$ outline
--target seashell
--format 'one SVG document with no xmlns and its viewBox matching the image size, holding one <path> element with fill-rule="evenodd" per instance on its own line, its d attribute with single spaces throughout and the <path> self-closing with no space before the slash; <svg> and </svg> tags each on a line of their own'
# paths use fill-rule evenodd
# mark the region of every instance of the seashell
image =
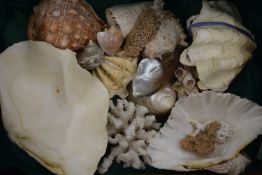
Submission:
<svg viewBox="0 0 262 175">
<path fill-rule="evenodd" d="M 137 70 L 133 78 L 132 85 L 133 95 L 134 97 L 145 96 L 149 95 L 157 91 L 162 85 L 162 80 L 164 79 L 165 73 L 160 62 L 156 59 L 145 58 L 141 60 L 138 65 Z"/>
<path fill-rule="evenodd" d="M 115 95 L 117 95 L 122 98 L 126 98 L 128 95 L 127 87 L 128 83 L 132 80 L 132 77 L 136 70 L 137 64 L 137 59 L 135 58 L 125 57 L 121 56 L 117 57 L 113 57 L 105 56 L 105 61 L 97 68 L 93 70 L 93 75 L 97 76 L 103 83 L 109 92 L 111 98 Z"/>
<path fill-rule="evenodd" d="M 216 165 L 211 167 L 205 168 L 207 170 L 222 174 L 238 175 L 242 173 L 250 162 L 251 162 L 248 158 L 240 154 L 239 153 L 236 157 L 231 160 L 227 161 L 224 163 Z"/>
<path fill-rule="evenodd" d="M 34 13 L 30 20 L 28 28 L 28 35 L 29 39 L 34 40 L 38 40 L 45 41 L 52 44 L 56 47 L 64 49 L 68 48 L 72 50 L 76 50 L 81 49 L 85 47 L 89 40 L 96 40 L 96 36 L 97 32 L 101 31 L 104 23 L 96 14 L 93 8 L 84 0 L 42 0 L 34 9 Z"/>
<path fill-rule="evenodd" d="M 138 17 L 142 11 L 148 8 L 152 5 L 152 2 L 143 1 L 143 2 L 132 3 L 124 4 L 119 5 L 111 7 L 107 9 L 106 10 L 106 15 L 107 21 L 110 26 L 113 26 L 120 29 L 124 38 L 127 36 L 132 29 Z"/>
<path fill-rule="evenodd" d="M 111 56 L 115 55 L 116 53 L 120 48 L 123 42 L 123 38 L 122 34 L 120 30 L 114 27 L 112 27 L 108 30 L 103 31 L 105 32 L 98 32 L 97 35 L 97 40 L 100 46 L 105 52 L 107 54 Z"/>
<path fill-rule="evenodd" d="M 75 53 L 69 50 L 61 50 L 45 42 L 33 41 L 25 41 L 16 44 L 10 47 L 0 55 L 0 93 L 2 116 L 2 120 L 5 128 L 12 141 L 34 158 L 45 167 L 56 174 L 65 175 L 73 175 L 80 174 L 91 175 L 95 173 L 99 161 L 105 152 L 108 140 L 106 127 L 109 102 L 109 95 L 106 89 L 101 82 L 87 71 L 83 70 L 77 63 Z"/>
<path fill-rule="evenodd" d="M 124 46 L 124 51 L 126 55 L 133 57 L 137 57 L 144 48 L 148 42 L 150 42 L 155 36 L 156 35 L 159 24 L 157 16 L 154 10 L 150 8 L 149 8 L 145 10 L 141 12 L 141 13 L 138 17 L 134 25 L 134 26 L 128 35 Z"/>
<path fill-rule="evenodd" d="M 186 36 L 183 32 L 183 30 L 181 26 L 178 21 L 170 11 L 164 11 L 162 15 L 161 23 L 154 39 L 148 43 L 147 43 L 144 51 L 144 55 L 147 57 L 152 58 L 161 58 L 162 60 L 162 55 L 166 53 L 173 52 L 177 46 L 187 46 L 187 43 L 185 42 Z"/>
<path fill-rule="evenodd" d="M 152 160 L 152 166 L 161 169 L 166 169 L 182 171 L 187 171 L 210 167 L 232 159 L 247 145 L 255 139 L 258 135 L 262 133 L 262 107 L 246 99 L 242 99 L 235 95 L 227 93 L 224 94 L 211 91 L 206 91 L 204 92 L 190 95 L 177 101 L 165 125 L 160 130 L 156 137 L 150 141 L 148 152 Z M 213 152 L 208 156 L 200 157 L 193 153 L 187 151 L 181 148 L 180 143 L 181 139 L 194 132 L 194 128 L 192 125 L 192 120 L 196 123 L 205 124 L 216 121 L 227 124 L 235 131 L 231 138 L 227 139 L 224 143 L 216 143 L 214 152 Z"/>
<path fill-rule="evenodd" d="M 193 37 L 193 42 L 190 47 L 183 51 L 180 58 L 180 62 L 185 65 L 192 66 L 196 66 L 196 67 L 200 81 L 198 83 L 199 88 L 203 90 L 210 89 L 218 91 L 225 91 L 236 76 L 241 70 L 245 64 L 252 56 L 252 52 L 256 47 L 253 35 L 242 25 L 238 14 L 236 14 L 236 9 L 232 4 L 221 0 L 212 2 L 203 1 L 203 6 L 199 15 L 193 16 L 187 20 L 187 26 Z"/>
<path fill-rule="evenodd" d="M 174 104 L 176 100 L 176 93 L 172 90 L 170 85 L 166 85 L 153 94 L 148 96 L 137 97 L 133 97 L 131 92 L 130 95 L 130 100 L 139 105 L 144 106 L 148 109 L 150 113 L 157 114 L 164 114 L 170 111 L 174 105 Z"/>
<path fill-rule="evenodd" d="M 95 68 L 102 64 L 102 63 L 104 60 L 104 53 L 102 49 L 98 47 L 96 43 L 90 40 L 86 47 L 84 49 L 77 57 L 78 62 L 80 65 L 82 67 L 87 70 L 90 70 Z"/>
</svg>

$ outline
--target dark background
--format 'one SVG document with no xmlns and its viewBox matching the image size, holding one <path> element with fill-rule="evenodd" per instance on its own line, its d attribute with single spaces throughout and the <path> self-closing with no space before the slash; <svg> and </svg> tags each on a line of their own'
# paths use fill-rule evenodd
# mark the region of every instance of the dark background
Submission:
<svg viewBox="0 0 262 175">
<path fill-rule="evenodd" d="M 255 36 L 257 44 L 257 48 L 253 55 L 253 58 L 248 62 L 246 66 L 236 78 L 227 91 L 249 99 L 261 105 L 262 105 L 262 50 L 261 46 L 262 38 L 262 13 L 261 6 L 258 0 L 254 1 L 250 0 L 236 0 L 232 2 L 236 5 L 240 12 L 244 24 Z M 9 46 L 20 41 L 27 40 L 26 32 L 29 15 L 32 13 L 33 6 L 37 4 L 38 0 L 0 0 L 0 53 Z M 10 142 L 0 120 L 0 175 L 52 175 L 51 173 L 40 165 L 33 159 L 15 145 Z M 183 26 L 188 18 L 193 15 L 198 14 L 201 8 L 201 0 L 165 0 L 165 8 L 170 10 L 180 19 Z M 253 161 L 244 174 L 253 174 L 262 175 L 262 146 L 260 150 L 260 145 L 262 140 L 261 137 L 256 140 L 246 147 L 245 151 L 252 160 Z M 162 174 L 181 174 L 210 175 L 215 174 L 210 172 L 181 173 L 177 173 L 173 171 L 167 171 L 159 170 L 148 167 L 144 170 L 136 170 L 129 168 L 125 169 L 120 165 L 114 163 L 114 164 L 106 175 L 149 174 L 153 174 L 157 175 Z M 94 8 L 101 18 L 105 19 L 104 12 L 106 8 L 116 4 L 120 4 L 130 2 L 135 2 L 135 0 L 87 0 Z"/>
</svg>

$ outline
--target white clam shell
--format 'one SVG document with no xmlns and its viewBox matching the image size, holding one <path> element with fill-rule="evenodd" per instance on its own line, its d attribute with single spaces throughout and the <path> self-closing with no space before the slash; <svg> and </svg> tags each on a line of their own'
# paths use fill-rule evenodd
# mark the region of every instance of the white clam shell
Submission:
<svg viewBox="0 0 262 175">
<path fill-rule="evenodd" d="M 105 152 L 108 140 L 106 127 L 109 102 L 109 95 L 106 89 L 100 81 L 78 65 L 74 51 L 58 49 L 51 45 L 44 42 L 25 41 L 16 44 L 10 47 L 0 55 L 0 93 L 2 116 L 4 126 L 13 142 L 23 149 L 30 155 L 55 174 L 72 175 L 80 174 L 91 175 L 95 172 L 99 161 L 101 157 Z"/>
<path fill-rule="evenodd" d="M 203 6 L 199 15 L 190 17 L 187 22 L 188 27 L 192 24 L 196 24 L 200 22 L 210 22 L 227 23 L 223 25 L 192 27 L 193 42 L 190 47 L 184 50 L 180 57 L 180 62 L 185 65 L 190 66 L 196 66 L 196 67 L 200 81 L 198 83 L 199 88 L 203 90 L 210 89 L 217 91 L 225 91 L 236 76 L 242 69 L 247 61 L 251 59 L 253 50 L 257 47 L 253 40 L 253 36 L 241 23 L 238 12 L 234 6 L 228 2 L 222 0 L 209 2 L 204 0 L 203 2 Z M 241 32 L 235 29 L 243 30 L 250 35 L 249 37 Z M 234 26 L 233 28 L 228 27 L 229 25 Z"/>
<path fill-rule="evenodd" d="M 203 168 L 218 164 L 224 161 L 234 158 L 239 152 L 243 148 L 252 141 L 260 134 L 262 133 L 262 107 L 246 99 L 242 99 L 235 95 L 227 93 L 226 94 L 218 93 L 211 91 L 207 91 L 205 92 L 191 95 L 181 99 L 176 103 L 167 122 L 155 138 L 150 141 L 149 154 L 152 160 L 152 166 L 157 168 L 184 171 L 189 171 L 198 168 Z M 187 151 L 181 148 L 180 143 L 181 139 L 187 135 L 193 133 L 193 128 L 191 124 L 192 121 L 197 121 L 201 123 L 208 123 L 213 121 L 224 122 L 230 125 L 235 131 L 234 135 L 224 143 L 215 145 L 215 151 L 206 157 L 199 157 L 195 154 Z"/>
</svg>

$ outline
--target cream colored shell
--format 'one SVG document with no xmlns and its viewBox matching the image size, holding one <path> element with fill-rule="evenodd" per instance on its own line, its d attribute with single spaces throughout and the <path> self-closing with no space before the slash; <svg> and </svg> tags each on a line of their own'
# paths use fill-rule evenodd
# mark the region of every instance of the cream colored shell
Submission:
<svg viewBox="0 0 262 175">
<path fill-rule="evenodd" d="M 98 163 L 101 157 L 105 152 L 108 140 L 106 127 L 109 102 L 109 95 L 106 89 L 100 81 L 78 65 L 74 52 L 67 50 L 60 50 L 45 42 L 24 41 L 10 47 L 0 55 L 0 94 L 2 115 L 2 119 L 9 136 L 13 142 L 23 149 L 40 163 L 54 173 L 61 175 L 73 175 L 80 174 L 91 175 L 96 171 Z"/>
<path fill-rule="evenodd" d="M 180 63 L 190 66 L 196 66 L 200 81 L 198 83 L 199 88 L 204 90 L 209 89 L 220 91 L 225 91 L 231 82 L 244 66 L 247 61 L 252 57 L 252 52 L 256 47 L 256 45 L 252 39 L 240 32 L 224 26 L 207 26 L 203 27 L 192 27 L 193 42 L 190 47 L 183 51 L 180 57 Z M 208 2 L 204 0 L 203 2 L 203 6 L 199 15 L 193 16 L 187 20 L 188 25 L 200 22 L 225 22 L 240 28 L 248 32 L 249 32 L 241 23 L 239 15 L 234 6 L 225 1 Z"/>
<path fill-rule="evenodd" d="M 202 93 L 193 94 L 188 97 L 183 98 L 178 101 L 172 111 L 167 122 L 160 130 L 160 131 L 156 137 L 150 141 L 148 152 L 152 160 L 152 166 L 157 168 L 184 171 L 194 170 L 200 168 L 206 168 L 234 158 L 245 146 L 251 142 L 260 134 L 262 134 L 262 107 L 246 99 L 242 99 L 235 95 L 227 93 L 223 94 L 210 91 L 206 91 Z M 180 143 L 181 139 L 187 135 L 193 133 L 192 121 L 196 122 L 201 125 L 202 124 L 208 123 L 216 121 L 228 124 L 234 131 L 234 135 L 223 143 L 216 144 L 214 152 L 205 157 L 200 157 L 193 153 L 187 151 L 181 148 Z"/>
<path fill-rule="evenodd" d="M 103 83 L 109 92 L 111 97 L 115 95 L 117 95 L 123 98 L 127 97 L 128 95 L 127 87 L 128 83 L 132 80 L 132 77 L 136 70 L 137 64 L 137 58 L 126 57 L 118 56 L 120 57 L 115 57 L 105 56 L 104 61 L 99 67 L 93 70 L 93 75 L 97 76 Z"/>
</svg>

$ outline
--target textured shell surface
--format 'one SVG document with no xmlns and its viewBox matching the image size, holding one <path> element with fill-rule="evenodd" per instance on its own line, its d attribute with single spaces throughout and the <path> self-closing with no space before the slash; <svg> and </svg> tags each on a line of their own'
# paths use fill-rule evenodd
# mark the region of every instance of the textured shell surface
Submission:
<svg viewBox="0 0 262 175">
<path fill-rule="evenodd" d="M 242 173 L 245 169 L 250 162 L 251 164 L 251 162 L 248 158 L 241 154 L 238 154 L 236 157 L 231 160 L 227 161 L 224 163 L 216 165 L 211 167 L 206 168 L 204 169 L 209 170 L 218 173 L 223 174 L 238 175 Z"/>
<path fill-rule="evenodd" d="M 57 47 L 63 49 L 68 48 L 72 50 L 76 50 L 81 49 L 85 47 L 89 40 L 96 40 L 96 35 L 101 29 L 104 23 L 96 14 L 92 7 L 84 0 L 42 0 L 34 9 L 34 14 L 31 16 L 28 28 L 28 35 L 29 39 L 34 40 L 39 40 L 48 42 Z"/>
<path fill-rule="evenodd" d="M 105 56 L 104 61 L 100 66 L 93 70 L 93 75 L 97 76 L 103 83 L 109 92 L 111 97 L 115 96 L 113 95 L 117 95 L 122 98 L 126 98 L 128 95 L 127 87 L 128 83 L 132 80 L 133 75 L 136 71 L 137 65 L 137 58 L 129 57 L 125 57 L 121 54 L 120 56 L 116 56 L 112 57 L 108 56 Z"/>
<path fill-rule="evenodd" d="M 90 41 L 87 45 L 83 50 L 83 51 L 78 54 L 77 57 L 78 63 L 79 63 L 81 67 L 85 68 L 86 70 L 90 70 L 95 68 L 102 64 L 102 63 L 104 60 L 104 54 L 103 50 L 99 47 L 98 47 L 96 43 L 92 41 Z"/>
<path fill-rule="evenodd" d="M 227 93 L 222 94 L 212 91 L 206 91 L 201 93 L 193 94 L 187 97 L 178 100 L 173 108 L 171 113 L 167 122 L 160 130 L 156 137 L 151 140 L 148 152 L 152 160 L 152 166 L 157 168 L 184 171 L 188 171 L 201 168 L 206 168 L 234 158 L 244 147 L 255 139 L 258 135 L 262 133 L 262 107 L 246 99 L 243 99 L 235 95 Z M 235 130 L 234 135 L 223 143 L 216 143 L 214 152 L 213 152 L 207 156 L 202 157 L 181 148 L 180 141 L 187 135 L 193 133 L 194 129 L 192 125 L 193 121 L 201 125 L 215 121 L 225 123 Z"/>
<path fill-rule="evenodd" d="M 110 27 L 109 29 L 102 32 L 98 32 L 97 35 L 97 40 L 100 46 L 105 52 L 107 54 L 110 56 L 111 56 L 115 55 L 120 48 L 123 42 L 123 36 L 120 30 L 115 27 Z"/>
<path fill-rule="evenodd" d="M 188 26 L 201 24 L 201 22 L 215 22 L 224 25 L 218 25 L 199 27 L 194 27 L 190 28 L 193 35 L 193 42 L 190 47 L 184 50 L 180 57 L 180 62 L 185 65 L 190 66 L 196 66 L 196 67 L 200 81 L 198 83 L 199 88 L 203 90 L 210 89 L 218 91 L 225 91 L 236 76 L 241 70 L 245 64 L 252 56 L 252 51 L 257 47 L 253 40 L 253 36 L 241 23 L 239 15 L 235 7 L 231 4 L 229 2 L 220 0 L 212 2 L 203 1 L 203 5 L 200 14 L 192 17 L 188 19 Z M 239 32 L 244 31 L 246 32 Z"/>
<path fill-rule="evenodd" d="M 2 116 L 2 120 L 5 128 L 12 141 L 43 165 L 55 174 L 72 175 L 80 174 L 91 175 L 96 171 L 99 160 L 105 152 L 108 140 L 106 127 L 109 102 L 109 95 L 103 84 L 95 77 L 79 66 L 76 60 L 75 53 L 68 49 L 64 50 L 59 49 L 45 42 L 35 41 L 24 41 L 11 46 L 0 55 L 0 92 Z"/>
<path fill-rule="evenodd" d="M 162 58 L 162 55 L 166 53 L 173 52 L 177 46 L 187 46 L 187 43 L 185 42 L 186 36 L 183 32 L 183 30 L 181 26 L 178 21 L 170 11 L 164 11 L 162 15 L 163 15 L 160 26 L 154 39 L 148 43 L 147 44 L 144 51 L 144 55 L 147 57 L 152 58 Z"/>
<path fill-rule="evenodd" d="M 165 73 L 162 66 L 160 61 L 156 59 L 147 58 L 143 58 L 139 63 L 135 74 L 132 81 L 132 86 L 133 96 L 136 97 L 141 96 L 145 96 L 151 94 L 155 92 L 161 87 L 161 83 L 164 78 L 165 74 Z"/>
<path fill-rule="evenodd" d="M 147 96 L 137 97 L 133 97 L 131 92 L 129 99 L 135 103 L 146 107 L 150 113 L 157 114 L 164 114 L 170 111 L 174 105 L 176 100 L 176 94 L 173 90 L 170 85 L 165 85 L 156 92 L 152 94 Z"/>
<path fill-rule="evenodd" d="M 143 50 L 147 43 L 151 41 L 155 36 L 156 35 L 159 24 L 158 18 L 155 11 L 153 9 L 149 8 L 145 10 L 141 12 L 141 13 L 138 17 L 134 25 L 134 26 L 128 35 L 124 46 L 124 51 L 126 55 L 135 57 L 139 56 L 141 51 Z"/>
<path fill-rule="evenodd" d="M 146 1 L 142 1 L 144 2 L 139 2 L 133 3 L 123 4 L 111 7 L 107 9 L 106 10 L 106 15 L 107 21 L 110 26 L 113 26 L 120 29 L 122 33 L 123 37 L 126 37 L 132 29 L 138 17 L 142 11 L 148 8 L 152 5 L 152 2 Z"/>
</svg>

